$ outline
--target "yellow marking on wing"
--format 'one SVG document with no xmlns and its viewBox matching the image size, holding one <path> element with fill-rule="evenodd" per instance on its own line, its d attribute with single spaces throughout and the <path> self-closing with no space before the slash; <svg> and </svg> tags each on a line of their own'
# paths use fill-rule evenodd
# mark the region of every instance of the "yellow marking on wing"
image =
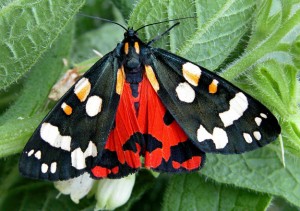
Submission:
<svg viewBox="0 0 300 211">
<path fill-rule="evenodd" d="M 80 102 L 84 102 L 89 94 L 91 89 L 91 84 L 87 78 L 81 78 L 83 79 L 79 80 L 75 86 L 75 87 L 74 91 L 77 97 L 80 101 Z"/>
<path fill-rule="evenodd" d="M 209 86 L 209 93 L 211 94 L 215 94 L 217 91 L 219 81 L 218 83 L 218 81 L 214 79 Z"/>
<path fill-rule="evenodd" d="M 194 86 L 198 86 L 199 81 L 200 79 L 201 73 L 201 69 L 197 66 L 189 62 L 183 64 L 182 68 L 182 72 L 184 77 L 188 82 Z"/>
<path fill-rule="evenodd" d="M 159 84 L 156 77 L 154 72 L 151 66 L 149 65 L 145 65 L 146 75 L 152 86 L 156 92 L 159 90 Z"/>
<path fill-rule="evenodd" d="M 125 77 L 124 68 L 122 65 L 121 68 L 118 69 L 117 76 L 116 91 L 117 94 L 121 95 L 123 88 L 125 80 Z"/>
<path fill-rule="evenodd" d="M 72 113 L 72 107 L 67 104 L 64 102 L 61 106 L 61 107 L 66 115 L 71 115 Z"/>
</svg>

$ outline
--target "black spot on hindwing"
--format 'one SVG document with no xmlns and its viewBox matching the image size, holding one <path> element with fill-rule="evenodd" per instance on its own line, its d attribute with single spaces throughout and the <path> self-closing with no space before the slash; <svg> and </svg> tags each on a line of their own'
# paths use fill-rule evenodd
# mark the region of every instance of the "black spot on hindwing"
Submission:
<svg viewBox="0 0 300 211">
<path fill-rule="evenodd" d="M 163 118 L 164 123 L 167 125 L 173 124 L 171 123 L 174 121 L 174 117 L 172 116 L 168 110 L 166 110 L 166 112 Z"/>
</svg>

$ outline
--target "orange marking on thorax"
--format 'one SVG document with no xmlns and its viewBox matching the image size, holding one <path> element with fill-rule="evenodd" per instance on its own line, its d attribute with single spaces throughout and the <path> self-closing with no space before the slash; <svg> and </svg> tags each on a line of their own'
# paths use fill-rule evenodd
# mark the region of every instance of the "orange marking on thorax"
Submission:
<svg viewBox="0 0 300 211">
<path fill-rule="evenodd" d="M 138 42 L 135 42 L 134 45 L 135 50 L 138 55 L 140 52 L 140 50 Z"/>
<path fill-rule="evenodd" d="M 129 44 L 127 41 L 124 45 L 124 51 L 126 55 L 129 53 Z"/>
</svg>

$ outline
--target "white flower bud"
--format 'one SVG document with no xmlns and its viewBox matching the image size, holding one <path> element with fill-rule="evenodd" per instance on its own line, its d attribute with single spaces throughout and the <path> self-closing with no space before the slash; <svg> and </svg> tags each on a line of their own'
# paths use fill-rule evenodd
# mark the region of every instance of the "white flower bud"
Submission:
<svg viewBox="0 0 300 211">
<path fill-rule="evenodd" d="M 130 197 L 135 181 L 135 174 L 133 174 L 126 177 L 119 179 L 103 179 L 99 181 L 96 193 L 96 197 L 97 203 L 95 209 L 96 210 L 101 210 L 103 209 L 108 210 L 112 210 L 123 205 L 127 202 Z"/>
<path fill-rule="evenodd" d="M 76 178 L 70 179 L 70 180 L 54 182 L 54 184 L 55 188 L 59 190 L 61 193 L 66 195 L 70 194 L 70 197 L 73 202 L 78 203 L 80 199 L 87 195 L 93 186 L 95 180 L 92 179 L 88 173 L 84 173 L 84 174 Z"/>
</svg>

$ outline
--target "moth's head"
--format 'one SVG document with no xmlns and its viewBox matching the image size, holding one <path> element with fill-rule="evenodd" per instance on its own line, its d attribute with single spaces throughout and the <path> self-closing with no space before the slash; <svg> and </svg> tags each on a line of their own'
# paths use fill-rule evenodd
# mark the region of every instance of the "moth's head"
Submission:
<svg viewBox="0 0 300 211">
<path fill-rule="evenodd" d="M 124 34 L 124 40 L 126 40 L 128 42 L 132 42 L 137 40 L 138 33 L 131 27 L 127 29 Z"/>
<path fill-rule="evenodd" d="M 129 28 L 125 31 L 124 36 L 124 38 L 122 42 L 122 47 L 121 52 L 122 50 L 124 54 L 122 55 L 125 55 L 124 66 L 127 68 L 124 68 L 130 72 L 136 70 L 140 65 L 140 51 L 142 46 L 144 45 L 142 41 L 138 38 L 137 33 L 133 28 Z"/>
</svg>

